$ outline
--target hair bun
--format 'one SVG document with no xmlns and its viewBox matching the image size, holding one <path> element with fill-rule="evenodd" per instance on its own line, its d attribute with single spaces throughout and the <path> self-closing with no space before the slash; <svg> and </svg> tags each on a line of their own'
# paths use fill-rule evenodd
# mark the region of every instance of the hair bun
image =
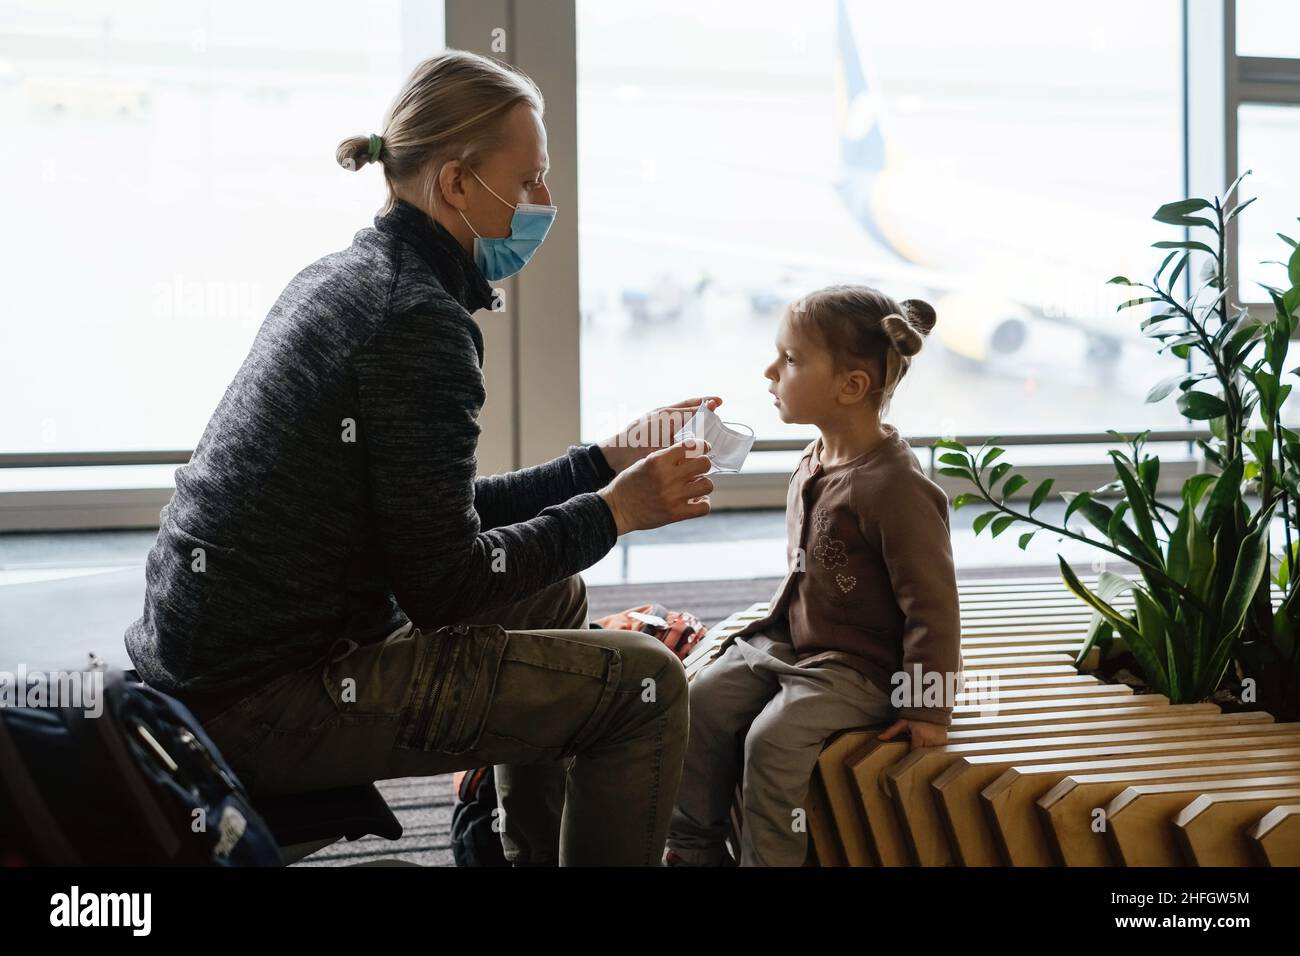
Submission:
<svg viewBox="0 0 1300 956">
<path fill-rule="evenodd" d="M 880 327 L 887 337 L 895 351 L 906 358 L 918 353 L 923 343 L 923 336 L 912 324 L 909 319 L 897 313 L 892 313 L 881 319 Z"/>
<path fill-rule="evenodd" d="M 906 299 L 901 304 L 905 314 L 914 328 L 923 335 L 928 335 L 935 326 L 937 318 L 935 310 L 928 302 L 918 299 Z"/>
<path fill-rule="evenodd" d="M 370 140 L 368 136 L 353 136 L 341 141 L 336 150 L 336 160 L 343 169 L 350 171 L 358 170 L 370 162 L 369 154 Z"/>
<path fill-rule="evenodd" d="M 909 357 L 918 353 L 922 347 L 925 337 L 934 328 L 936 317 L 933 308 L 923 300 L 909 299 L 901 303 L 903 313 L 892 313 L 881 320 L 881 329 L 889 339 L 894 349 L 902 356 Z"/>
</svg>

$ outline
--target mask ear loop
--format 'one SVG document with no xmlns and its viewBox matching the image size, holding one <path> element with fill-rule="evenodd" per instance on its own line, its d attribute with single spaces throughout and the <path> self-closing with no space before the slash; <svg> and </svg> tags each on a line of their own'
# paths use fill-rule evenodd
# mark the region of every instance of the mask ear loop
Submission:
<svg viewBox="0 0 1300 956">
<path fill-rule="evenodd" d="M 742 423 L 726 421 L 719 419 L 723 425 L 734 426 L 744 429 L 748 433 L 749 437 L 754 437 L 755 433 L 751 427 Z"/>
<path fill-rule="evenodd" d="M 726 421 L 717 416 L 713 409 L 709 408 L 706 403 L 702 403 L 701 407 L 696 411 L 695 415 L 699 415 L 701 411 L 713 416 L 721 424 L 725 426 L 735 426 L 743 429 L 747 432 L 749 437 L 754 437 L 755 433 L 751 427 L 743 423 Z"/>
<path fill-rule="evenodd" d="M 517 208 L 517 204 L 513 204 L 499 196 L 494 190 L 483 181 L 473 169 L 469 169 L 470 172 L 480 184 L 492 194 L 497 199 L 513 209 Z"/>
<path fill-rule="evenodd" d="M 494 192 L 478 175 L 476 171 L 467 167 L 468 171 L 473 175 L 475 179 L 497 199 L 513 209 L 517 208 Z M 462 211 L 457 209 L 458 214 L 474 234 L 476 238 L 483 238 L 472 225 Z"/>
<path fill-rule="evenodd" d="M 474 234 L 475 238 L 481 239 L 482 238 L 470 223 L 461 210 L 457 209 L 458 214 L 460 215 L 462 219 Z"/>
</svg>

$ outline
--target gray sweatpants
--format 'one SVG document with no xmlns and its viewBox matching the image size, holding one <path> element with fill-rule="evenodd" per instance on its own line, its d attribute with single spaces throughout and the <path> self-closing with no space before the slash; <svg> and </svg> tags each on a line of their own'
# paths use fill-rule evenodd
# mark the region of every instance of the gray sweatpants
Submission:
<svg viewBox="0 0 1300 956">
<path fill-rule="evenodd" d="M 725 858 L 726 823 L 739 774 L 742 782 L 741 866 L 802 866 L 807 852 L 807 797 L 812 773 L 826 738 L 839 730 L 891 722 L 894 716 L 888 695 L 846 664 L 832 663 L 797 668 L 794 646 L 760 633 L 738 639 L 694 677 L 689 686 L 689 737 L 683 773 L 666 845 L 688 864 L 721 865 Z"/>
</svg>

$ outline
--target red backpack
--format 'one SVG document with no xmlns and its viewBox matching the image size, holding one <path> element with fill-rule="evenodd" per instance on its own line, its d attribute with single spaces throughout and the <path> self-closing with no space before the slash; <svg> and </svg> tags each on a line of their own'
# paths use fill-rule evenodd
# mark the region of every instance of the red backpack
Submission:
<svg viewBox="0 0 1300 956">
<path fill-rule="evenodd" d="M 656 637 L 684 660 L 706 635 L 708 631 L 692 613 L 683 611 L 669 611 L 661 605 L 647 604 L 601 618 L 591 624 L 591 628 L 638 630 Z"/>
</svg>

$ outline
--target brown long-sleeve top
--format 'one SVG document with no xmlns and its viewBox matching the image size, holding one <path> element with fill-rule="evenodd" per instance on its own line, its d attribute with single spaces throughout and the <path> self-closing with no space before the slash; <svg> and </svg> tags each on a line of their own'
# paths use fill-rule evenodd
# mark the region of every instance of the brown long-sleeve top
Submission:
<svg viewBox="0 0 1300 956">
<path fill-rule="evenodd" d="M 821 463 L 821 438 L 808 445 L 791 479 L 787 499 L 788 572 L 773 599 L 769 613 L 724 641 L 765 630 L 794 644 L 801 668 L 835 660 L 851 666 L 891 696 L 900 688 L 917 691 L 898 707 L 899 716 L 948 726 L 951 722 L 950 688 L 960 686 L 960 618 L 946 494 L 922 470 L 912 450 L 893 425 L 884 424 L 888 439 L 853 460 L 828 466 Z"/>
</svg>

